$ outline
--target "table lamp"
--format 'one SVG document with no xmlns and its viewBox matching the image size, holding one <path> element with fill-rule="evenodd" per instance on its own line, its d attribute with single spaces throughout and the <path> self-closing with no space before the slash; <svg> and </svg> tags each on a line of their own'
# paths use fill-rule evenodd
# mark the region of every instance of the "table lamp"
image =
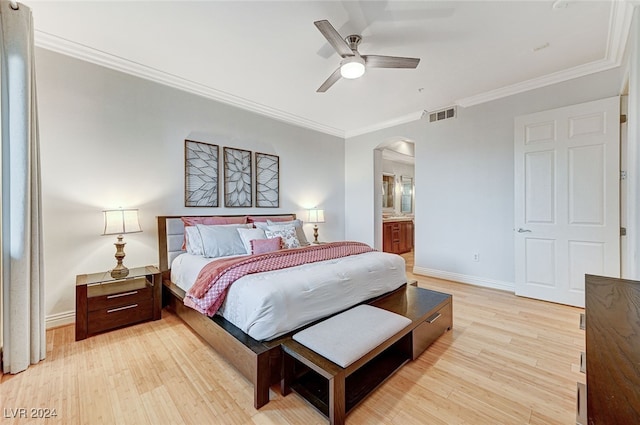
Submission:
<svg viewBox="0 0 640 425">
<path fill-rule="evenodd" d="M 123 234 L 142 232 L 138 216 L 138 209 L 116 209 L 114 210 L 104 210 L 104 223 L 105 225 L 103 235 L 117 235 L 116 250 L 115 257 L 117 261 L 117 265 L 111 270 L 111 276 L 116 279 L 126 277 L 129 273 L 129 269 L 123 265 L 123 260 L 125 256 L 124 249 Z"/>
<path fill-rule="evenodd" d="M 319 244 L 318 237 L 318 228 L 317 223 L 325 223 L 324 214 L 324 209 L 313 208 L 308 210 L 308 218 L 307 222 L 314 223 L 314 239 L 313 244 Z"/>
</svg>

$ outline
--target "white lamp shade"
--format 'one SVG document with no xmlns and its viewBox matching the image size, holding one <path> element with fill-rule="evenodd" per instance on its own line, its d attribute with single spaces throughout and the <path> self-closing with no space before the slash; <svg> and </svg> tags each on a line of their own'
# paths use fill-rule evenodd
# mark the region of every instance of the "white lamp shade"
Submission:
<svg viewBox="0 0 640 425">
<path fill-rule="evenodd" d="M 311 209 L 309 210 L 308 211 L 308 222 L 311 223 L 323 223 L 325 222 L 324 215 L 324 210 L 320 209 Z"/>
<path fill-rule="evenodd" d="M 361 77 L 365 72 L 365 63 L 363 59 L 359 56 L 348 57 L 344 59 L 341 63 L 340 72 L 342 77 L 348 79 L 355 79 Z"/>
<path fill-rule="evenodd" d="M 138 213 L 138 209 L 118 209 L 116 210 L 104 210 L 104 223 L 105 225 L 103 235 L 111 235 L 115 234 L 120 235 L 129 233 L 142 232 L 139 222 Z"/>
</svg>

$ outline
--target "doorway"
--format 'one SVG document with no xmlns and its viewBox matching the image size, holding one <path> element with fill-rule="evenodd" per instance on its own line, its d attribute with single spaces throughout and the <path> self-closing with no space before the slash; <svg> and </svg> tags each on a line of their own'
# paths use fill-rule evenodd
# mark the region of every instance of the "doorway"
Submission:
<svg viewBox="0 0 640 425">
<path fill-rule="evenodd" d="M 397 137 L 389 140 L 378 145 L 374 151 L 374 213 L 374 247 L 379 250 L 389 250 L 389 240 L 385 245 L 385 235 L 383 231 L 383 225 L 392 221 L 403 221 L 407 228 L 407 220 L 411 222 L 411 234 L 400 234 L 401 240 L 396 242 L 404 252 L 403 256 L 408 255 L 413 256 L 413 230 L 415 226 L 415 145 L 413 141 L 406 138 Z M 411 246 L 411 250 L 406 252 L 408 244 Z"/>
</svg>

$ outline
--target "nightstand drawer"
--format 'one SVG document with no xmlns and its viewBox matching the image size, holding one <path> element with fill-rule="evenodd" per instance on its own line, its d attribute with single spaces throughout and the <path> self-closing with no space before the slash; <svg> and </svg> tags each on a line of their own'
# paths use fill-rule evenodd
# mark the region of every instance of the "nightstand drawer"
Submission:
<svg viewBox="0 0 640 425">
<path fill-rule="evenodd" d="M 112 283 L 108 285 L 96 285 L 88 287 L 88 310 L 91 311 L 116 307 L 129 304 L 133 304 L 145 302 L 153 297 L 152 289 L 145 278 L 140 278 L 132 281 L 133 282 Z"/>
<path fill-rule="evenodd" d="M 132 301 L 119 306 L 109 307 L 93 311 L 89 311 L 88 316 L 88 333 L 91 334 L 100 332 L 111 329 L 152 319 L 153 313 L 153 305 L 152 298 L 147 297 L 139 301 Z"/>
<path fill-rule="evenodd" d="M 413 359 L 419 357 L 421 353 L 452 326 L 452 310 L 451 303 L 449 302 L 432 314 L 412 331 L 413 341 Z"/>
</svg>

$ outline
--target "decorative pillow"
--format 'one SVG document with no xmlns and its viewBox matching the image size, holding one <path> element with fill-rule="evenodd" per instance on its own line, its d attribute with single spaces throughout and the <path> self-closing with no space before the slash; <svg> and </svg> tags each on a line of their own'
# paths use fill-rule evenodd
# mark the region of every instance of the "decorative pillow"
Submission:
<svg viewBox="0 0 640 425">
<path fill-rule="evenodd" d="M 206 216 L 200 217 L 193 217 L 190 216 L 181 218 L 185 226 L 194 226 L 198 224 L 213 225 L 238 224 L 244 224 L 248 223 L 248 216 L 234 217 L 222 217 L 216 216 L 210 217 Z"/>
<path fill-rule="evenodd" d="M 248 216 L 234 217 L 219 217 L 203 216 L 199 217 L 195 216 L 188 216 L 186 217 L 180 217 L 185 227 L 194 226 L 198 224 L 213 225 L 242 224 L 248 223 Z M 183 242 L 182 248 L 183 250 L 187 249 L 187 236 L 185 231 L 185 239 Z"/>
<path fill-rule="evenodd" d="M 266 239 L 266 236 L 264 230 L 256 228 L 237 228 L 237 230 L 248 255 L 252 253 L 251 242 L 253 240 L 262 240 Z"/>
<path fill-rule="evenodd" d="M 250 241 L 251 249 L 251 254 L 259 254 L 271 252 L 276 251 L 282 249 L 282 238 L 278 236 L 274 238 L 268 239 L 254 239 Z"/>
<path fill-rule="evenodd" d="M 253 225 L 255 228 L 260 229 L 264 231 L 269 229 L 269 225 L 266 221 L 264 222 L 254 222 Z"/>
<path fill-rule="evenodd" d="M 284 248 L 288 249 L 300 247 L 299 241 L 296 235 L 295 227 L 291 226 L 281 226 L 280 229 L 269 230 L 265 230 L 265 234 L 267 238 L 272 239 L 270 238 L 281 237 Z"/>
<path fill-rule="evenodd" d="M 202 239 L 203 249 L 203 256 L 209 258 L 213 258 L 234 255 L 241 255 L 246 254 L 246 250 L 244 246 L 237 230 L 239 226 L 251 226 L 249 225 L 207 225 L 197 224 L 196 227 L 200 233 Z"/>
<path fill-rule="evenodd" d="M 267 222 L 267 220 L 270 220 L 276 222 L 286 221 L 290 221 L 294 219 L 294 215 L 283 215 L 279 216 L 247 216 L 247 222 L 250 223 Z"/>
<path fill-rule="evenodd" d="M 275 221 L 268 219 L 267 223 L 270 227 L 272 226 L 293 225 L 296 230 L 296 235 L 298 239 L 301 246 L 306 246 L 310 245 L 306 237 L 305 233 L 303 229 L 303 224 L 302 220 L 298 219 L 290 221 Z"/>
<path fill-rule="evenodd" d="M 201 256 L 204 256 L 204 251 L 203 247 L 202 238 L 199 231 L 196 226 L 189 226 L 184 229 L 185 230 L 186 250 L 189 254 Z"/>
</svg>

